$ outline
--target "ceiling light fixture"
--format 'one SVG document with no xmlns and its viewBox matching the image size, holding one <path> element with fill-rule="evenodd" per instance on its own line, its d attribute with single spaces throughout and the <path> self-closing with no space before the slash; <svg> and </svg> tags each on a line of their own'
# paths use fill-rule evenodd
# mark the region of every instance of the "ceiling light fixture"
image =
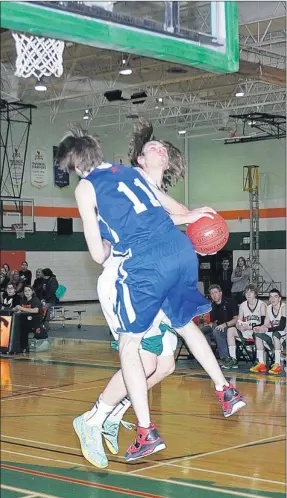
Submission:
<svg viewBox="0 0 287 498">
<path fill-rule="evenodd" d="M 83 119 L 86 120 L 91 119 L 91 117 L 92 117 L 89 109 L 86 109 L 84 115 L 83 114 Z"/>
<path fill-rule="evenodd" d="M 245 93 L 242 87 L 238 87 L 235 94 L 236 97 L 243 97 Z"/>
<path fill-rule="evenodd" d="M 47 87 L 43 80 L 44 79 L 39 79 L 35 85 L 35 90 L 38 91 L 43 92 L 47 90 Z"/>
<path fill-rule="evenodd" d="M 185 135 L 186 134 L 186 130 L 178 130 L 178 134 L 181 135 Z"/>
<path fill-rule="evenodd" d="M 124 62 L 119 72 L 120 75 L 131 75 L 132 73 L 132 69 L 130 65 L 128 64 L 124 64 Z"/>
</svg>

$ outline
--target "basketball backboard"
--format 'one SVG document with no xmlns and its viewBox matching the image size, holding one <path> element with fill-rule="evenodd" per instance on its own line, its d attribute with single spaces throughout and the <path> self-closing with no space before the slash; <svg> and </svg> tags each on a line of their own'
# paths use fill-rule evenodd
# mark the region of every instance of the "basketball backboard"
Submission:
<svg viewBox="0 0 287 498">
<path fill-rule="evenodd" d="M 26 233 L 34 233 L 34 201 L 30 199 L 6 198 L 2 197 L 4 198 L 0 198 L 0 230 L 3 232 L 14 232 L 16 233 L 19 228 Z"/>
<path fill-rule="evenodd" d="M 72 1 L 18 2 L 10 1 L 1 3 L 1 26 L 14 31 L 18 31 L 33 35 L 46 37 L 128 53 L 134 54 L 191 66 L 215 73 L 237 72 L 239 65 L 238 22 L 237 3 L 231 1 L 193 2 L 78 2 Z"/>
</svg>

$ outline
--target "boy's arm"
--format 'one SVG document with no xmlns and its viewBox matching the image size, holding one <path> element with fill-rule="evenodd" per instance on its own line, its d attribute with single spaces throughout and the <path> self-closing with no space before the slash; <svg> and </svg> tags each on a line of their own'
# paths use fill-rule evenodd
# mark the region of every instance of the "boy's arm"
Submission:
<svg viewBox="0 0 287 498">
<path fill-rule="evenodd" d="M 103 242 L 100 231 L 96 211 L 97 207 L 96 196 L 93 186 L 88 180 L 82 179 L 79 183 L 75 191 L 75 196 L 79 211 L 83 224 L 85 238 L 88 246 L 89 251 L 93 260 L 99 264 L 103 264 L 109 255 L 111 245 L 106 241 Z"/>
</svg>

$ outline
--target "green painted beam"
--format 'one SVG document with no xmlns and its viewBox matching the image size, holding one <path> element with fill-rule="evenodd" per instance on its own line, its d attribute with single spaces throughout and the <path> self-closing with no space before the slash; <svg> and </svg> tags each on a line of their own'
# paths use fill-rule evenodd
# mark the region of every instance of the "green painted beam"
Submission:
<svg viewBox="0 0 287 498">
<path fill-rule="evenodd" d="M 217 73 L 237 72 L 239 68 L 239 46 L 237 2 L 225 1 L 226 35 L 226 49 L 224 53 L 184 40 L 149 32 L 135 28 L 129 28 L 125 26 L 86 16 L 72 13 L 67 11 L 56 10 L 48 6 L 43 7 L 31 2 L 22 2 L 6 1 L 1 3 L 1 26 L 11 30 L 20 31 L 35 35 L 39 35 L 63 40 L 122 52 L 126 52 L 182 64 Z"/>
<path fill-rule="evenodd" d="M 75 232 L 69 236 L 59 236 L 52 232 L 37 232 L 33 234 L 27 233 L 24 239 L 17 239 L 15 234 L 10 232 L 1 233 L 1 250 L 47 251 L 51 252 L 64 251 L 88 251 L 83 232 Z M 261 250 L 286 249 L 286 231 L 262 231 L 259 235 L 259 245 Z M 249 237 L 249 232 L 231 232 L 227 244 L 223 250 L 243 250 L 242 241 L 243 237 Z"/>
</svg>

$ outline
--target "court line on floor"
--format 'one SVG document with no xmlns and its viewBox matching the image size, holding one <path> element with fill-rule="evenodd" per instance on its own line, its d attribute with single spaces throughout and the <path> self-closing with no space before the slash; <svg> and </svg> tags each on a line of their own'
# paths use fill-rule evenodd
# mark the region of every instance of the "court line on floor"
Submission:
<svg viewBox="0 0 287 498">
<path fill-rule="evenodd" d="M 269 483 L 283 485 L 285 486 L 285 482 L 277 481 L 266 479 L 254 477 L 238 475 L 237 474 L 229 473 L 198 468 L 192 467 L 185 467 L 181 465 L 171 464 L 168 462 L 164 462 L 158 465 L 170 466 L 183 469 L 183 468 L 187 468 L 193 470 L 210 473 L 230 476 L 232 477 L 241 478 L 249 480 L 254 480 Z M 2 438 L 8 439 L 12 439 L 27 442 L 44 445 L 52 447 L 65 449 L 74 451 L 79 452 L 79 456 L 81 456 L 81 449 L 77 448 L 49 443 L 33 440 L 16 437 L 14 436 L 2 435 Z M 142 469 L 138 469 L 135 471 L 128 471 L 127 474 L 132 474 L 136 472 L 142 471 L 146 469 L 151 468 L 151 466 Z M 118 455 L 117 454 L 117 458 L 125 460 L 125 457 Z M 49 451 L 48 447 L 46 450 Z M 5 444 L 5 441 L 2 442 Z"/>
<path fill-rule="evenodd" d="M 107 380 L 107 381 L 111 378 L 103 377 L 105 378 L 95 379 L 91 381 L 84 381 L 76 383 L 70 384 L 65 384 L 58 386 L 43 387 L 36 389 L 36 388 L 28 393 L 25 397 L 25 392 L 21 393 L 17 393 L 16 395 L 7 396 L 3 398 L 1 398 L 1 402 L 3 401 L 7 401 L 13 399 L 23 399 L 35 396 L 36 395 L 43 395 L 47 396 L 51 393 L 45 394 L 44 395 L 44 391 L 52 391 L 56 393 L 59 392 L 71 392 L 68 390 L 59 389 L 59 387 L 72 387 L 78 384 L 79 385 L 89 383 L 96 383 L 100 381 Z M 103 387 L 101 386 L 91 386 L 91 388 L 99 387 Z"/>
<path fill-rule="evenodd" d="M 256 444 L 265 442 L 285 436 L 285 433 L 279 435 L 266 438 L 258 440 L 256 440 L 246 443 L 240 445 L 232 446 L 209 452 L 202 453 L 191 456 L 185 457 L 178 459 L 171 460 L 170 462 L 164 462 L 153 465 L 139 469 L 128 473 L 133 475 L 139 472 L 159 467 L 171 465 L 181 461 L 184 462 L 191 460 L 221 453 L 247 447 L 252 446 Z M 180 467 L 185 468 L 184 465 Z"/>
<path fill-rule="evenodd" d="M 74 366 L 84 368 L 91 368 L 109 370 L 117 370 L 120 368 L 118 363 L 117 365 L 111 363 L 107 365 L 107 360 L 97 360 L 97 362 L 103 361 L 103 364 L 95 363 L 91 363 L 87 362 L 81 363 L 77 361 L 66 360 L 51 360 L 51 358 L 46 357 L 40 358 L 42 359 L 21 357 L 22 358 L 15 358 L 10 361 L 17 362 L 32 362 L 36 364 L 54 364 Z M 196 372 L 190 373 L 190 369 L 186 369 L 185 372 L 176 371 L 170 376 L 173 377 L 198 378 L 201 379 L 211 380 L 209 376 L 201 372 Z M 236 377 L 236 381 L 243 383 L 252 383 L 254 384 L 263 379 L 262 377 L 239 377 L 239 375 L 248 375 L 248 372 L 238 372 Z M 269 385 L 274 385 L 273 379 L 264 376 L 265 383 Z M 285 385 L 286 385 L 286 376 L 279 377 L 275 380 Z M 233 372 L 226 372 L 229 377 L 232 377 Z"/>
<path fill-rule="evenodd" d="M 18 397 L 12 396 L 4 398 L 1 399 L 1 402 L 10 401 L 22 401 L 23 399 L 32 398 L 37 398 L 37 395 L 35 394 L 30 394 L 30 395 Z"/>
<path fill-rule="evenodd" d="M 3 439 L 11 439 L 24 442 L 31 443 L 48 446 L 48 447 L 65 449 L 77 452 L 79 452 L 79 455 L 74 455 L 76 456 L 80 456 L 81 458 L 82 454 L 80 448 L 78 448 L 62 445 L 55 444 L 42 441 L 34 440 L 12 436 L 2 434 L 1 437 Z M 115 455 L 113 456 L 119 459 L 124 460 L 125 460 L 125 456 Z M 39 450 L 53 451 L 48 449 L 50 448 L 43 448 L 39 447 Z M 10 442 L 8 441 L 2 441 L 2 444 L 7 444 Z"/>
<path fill-rule="evenodd" d="M 84 388 L 68 390 L 62 390 L 61 392 L 67 393 L 81 391 L 85 390 L 89 390 L 101 387 L 105 387 L 107 385 L 100 386 L 96 385 L 98 386 L 92 386 Z M 45 395 L 44 392 L 43 395 Z"/>
<path fill-rule="evenodd" d="M 39 494 L 35 494 L 35 493 L 33 494 L 26 495 L 19 497 L 22 498 L 39 498 Z"/>
<path fill-rule="evenodd" d="M 184 469 L 192 470 L 211 474 L 215 474 L 227 476 L 236 478 L 249 480 L 263 482 L 271 484 L 276 484 L 281 485 L 285 487 L 286 483 L 282 481 L 278 481 L 267 479 L 249 476 L 240 475 L 232 473 L 218 471 L 193 467 L 187 467 L 174 464 L 170 464 L 167 463 L 164 465 L 168 466 Z"/>
<path fill-rule="evenodd" d="M 56 480 L 99 489 L 106 490 L 113 492 L 130 495 L 134 497 L 138 496 L 148 498 L 165 498 L 161 495 L 155 495 L 135 490 L 127 489 L 109 485 L 105 485 L 98 483 L 93 483 L 81 479 L 69 478 L 65 476 L 23 468 L 7 464 L 2 464 L 2 469 L 12 470 L 23 473 L 35 475 L 39 477 L 44 477 Z M 258 494 L 252 494 L 240 491 L 236 491 L 226 488 L 215 487 L 206 485 L 193 484 L 188 482 L 177 481 L 173 479 L 159 479 L 147 476 L 135 476 L 138 478 L 142 478 L 150 481 L 154 481 L 162 483 L 170 483 L 179 486 L 208 491 L 224 494 L 230 496 L 238 496 L 246 498 L 267 498 L 267 495 L 263 496 Z M 125 475 L 127 474 L 119 471 L 109 470 L 109 472 Z"/>
<path fill-rule="evenodd" d="M 26 495 L 19 497 L 22 498 L 39 498 L 39 495 L 37 494 L 28 494 L 30 495 Z"/>
<path fill-rule="evenodd" d="M 37 493 L 32 492 L 32 490 L 27 490 L 23 488 L 18 488 L 11 486 L 3 484 L 1 484 L 1 489 L 7 490 L 8 491 L 21 493 L 25 493 L 24 497 L 23 498 L 48 498 L 61 498 L 56 496 L 57 495 L 44 494 L 40 492 L 35 492 Z"/>
<path fill-rule="evenodd" d="M 32 459 L 36 459 L 61 463 L 74 466 L 76 465 L 82 467 L 86 467 L 95 468 L 89 465 L 79 464 L 75 462 L 68 461 L 46 457 L 44 457 L 28 454 L 20 452 L 15 452 L 8 450 L 1 449 L 1 453 L 6 453 L 21 456 L 27 457 Z M 77 458 L 78 456 L 74 457 Z M 1 466 L 4 468 L 6 467 Z"/>
</svg>

